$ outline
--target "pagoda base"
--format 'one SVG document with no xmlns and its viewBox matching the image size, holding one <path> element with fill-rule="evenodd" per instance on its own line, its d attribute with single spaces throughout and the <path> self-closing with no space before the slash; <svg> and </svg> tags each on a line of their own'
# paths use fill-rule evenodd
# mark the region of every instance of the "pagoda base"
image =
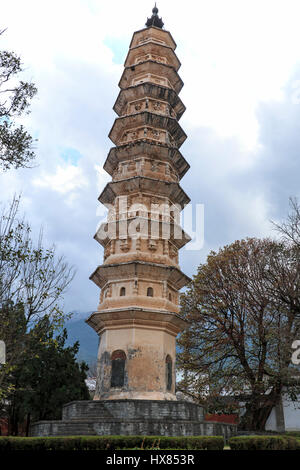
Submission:
<svg viewBox="0 0 300 470">
<path fill-rule="evenodd" d="M 236 426 L 224 423 L 205 422 L 203 408 L 199 405 L 193 403 L 181 401 L 141 400 L 95 400 L 91 401 L 73 401 L 63 406 L 62 421 L 39 421 L 31 425 L 31 436 L 40 436 L 113 435 L 176 436 L 223 435 L 226 441 L 231 436 L 236 434 Z"/>
</svg>

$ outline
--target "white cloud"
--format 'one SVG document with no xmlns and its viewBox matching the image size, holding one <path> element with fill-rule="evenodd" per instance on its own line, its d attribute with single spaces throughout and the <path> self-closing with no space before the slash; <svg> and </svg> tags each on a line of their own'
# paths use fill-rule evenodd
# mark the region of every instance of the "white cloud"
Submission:
<svg viewBox="0 0 300 470">
<path fill-rule="evenodd" d="M 33 185 L 50 189 L 58 192 L 62 194 L 66 193 L 71 192 L 88 184 L 87 180 L 79 167 L 73 165 L 69 165 L 64 167 L 58 166 L 54 174 L 50 174 L 42 173 L 40 176 L 33 180 Z"/>
</svg>

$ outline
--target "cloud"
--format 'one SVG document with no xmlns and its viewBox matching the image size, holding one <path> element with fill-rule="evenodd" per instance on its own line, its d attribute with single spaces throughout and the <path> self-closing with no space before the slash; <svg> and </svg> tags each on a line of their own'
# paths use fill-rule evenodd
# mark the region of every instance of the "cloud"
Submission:
<svg viewBox="0 0 300 470">
<path fill-rule="evenodd" d="M 235 0 L 206 2 L 193 0 L 184 5 L 178 0 L 160 0 L 159 7 L 164 21 L 178 45 L 177 53 L 182 65 L 179 72 L 185 84 L 180 96 L 188 109 L 180 122 L 188 137 L 181 151 L 192 167 L 180 183 L 194 203 L 205 203 L 205 243 L 202 250 L 195 252 L 182 250 L 180 256 L 182 269 L 190 275 L 195 273 L 197 265 L 205 260 L 208 251 L 245 236 L 264 236 L 271 233 L 270 218 L 280 219 L 286 214 L 289 195 L 299 195 L 299 105 L 295 104 L 295 83 L 300 77 L 297 65 L 300 61 L 298 20 L 300 11 L 299 3 L 287 0 L 278 2 L 251 0 L 242 2 Z M 129 3 L 120 1 L 100 2 L 95 0 L 33 1 L 22 2 L 12 0 L 1 7 L 2 25 L 9 28 L 1 38 L 1 45 L 19 53 L 25 66 L 25 76 L 35 81 L 39 92 L 32 105 L 32 113 L 22 120 L 33 134 L 38 137 L 36 167 L 29 170 L 12 170 L 0 175 L 0 201 L 8 200 L 16 192 L 22 192 L 22 207 L 35 232 L 43 225 L 46 245 L 55 242 L 59 254 L 64 253 L 68 261 L 77 267 L 77 275 L 65 299 L 65 310 L 93 311 L 97 306 L 99 290 L 88 278 L 102 259 L 103 249 L 92 239 L 102 213 L 97 199 L 109 177 L 102 168 L 111 144 L 107 136 L 116 116 L 112 110 L 118 91 L 118 83 L 132 34 L 136 30 L 141 29 L 153 6 L 147 1 L 133 0 Z"/>
<path fill-rule="evenodd" d="M 69 165 L 64 167 L 60 166 L 57 167 L 55 174 L 42 174 L 38 177 L 32 181 L 33 185 L 40 187 L 46 187 L 50 188 L 54 191 L 61 193 L 69 193 L 88 184 L 87 180 L 82 173 L 79 168 L 73 165 Z"/>
</svg>

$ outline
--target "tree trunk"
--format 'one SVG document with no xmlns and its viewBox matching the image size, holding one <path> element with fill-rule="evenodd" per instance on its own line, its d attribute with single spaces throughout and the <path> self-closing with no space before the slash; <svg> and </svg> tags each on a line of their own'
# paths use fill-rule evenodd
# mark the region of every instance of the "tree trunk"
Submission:
<svg viewBox="0 0 300 470">
<path fill-rule="evenodd" d="M 30 436 L 29 435 L 30 427 L 30 420 L 31 416 L 30 413 L 27 413 L 26 424 L 26 437 Z"/>
<path fill-rule="evenodd" d="M 281 396 L 279 391 L 275 391 L 264 397 L 261 396 L 253 397 L 253 399 L 246 404 L 246 410 L 245 414 L 241 417 L 241 421 L 239 427 L 241 430 L 258 431 L 264 431 L 266 423 L 269 417 L 272 410 L 277 404 L 279 401 Z"/>
</svg>

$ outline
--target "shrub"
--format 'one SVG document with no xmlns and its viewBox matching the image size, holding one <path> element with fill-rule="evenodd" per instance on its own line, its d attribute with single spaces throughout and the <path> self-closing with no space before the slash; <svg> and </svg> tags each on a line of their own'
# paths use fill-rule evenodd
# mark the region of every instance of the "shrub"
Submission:
<svg viewBox="0 0 300 470">
<path fill-rule="evenodd" d="M 289 431 L 285 433 L 285 436 L 295 437 L 296 438 L 300 438 L 300 431 Z"/>
<path fill-rule="evenodd" d="M 240 436 L 238 437 L 233 437 L 229 439 L 229 443 L 231 450 L 295 450 L 299 447 L 296 439 L 292 437 L 288 436 Z"/>
<path fill-rule="evenodd" d="M 200 436 L 186 437 L 142 436 L 70 436 L 66 437 L 0 437 L 0 451 L 31 450 L 47 451 L 68 450 L 110 450 L 132 449 L 151 450 L 160 449 L 217 450 L 222 450 L 224 446 L 224 439 L 220 436 Z"/>
</svg>

